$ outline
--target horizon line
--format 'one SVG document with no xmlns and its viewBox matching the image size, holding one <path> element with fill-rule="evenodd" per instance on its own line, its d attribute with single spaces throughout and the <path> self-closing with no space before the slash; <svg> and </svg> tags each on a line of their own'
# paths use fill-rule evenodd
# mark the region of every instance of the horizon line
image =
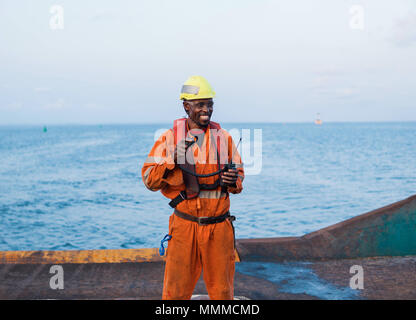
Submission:
<svg viewBox="0 0 416 320">
<path fill-rule="evenodd" d="M 81 126 L 100 125 L 148 125 L 167 124 L 171 122 L 71 122 L 63 123 L 57 122 L 52 122 L 50 123 L 0 123 L 0 126 L 61 126 L 77 125 Z M 221 123 L 230 124 L 315 124 L 314 121 L 224 121 Z M 323 121 L 321 125 L 328 123 L 409 123 L 416 122 L 416 120 L 365 120 L 343 121 Z"/>
</svg>

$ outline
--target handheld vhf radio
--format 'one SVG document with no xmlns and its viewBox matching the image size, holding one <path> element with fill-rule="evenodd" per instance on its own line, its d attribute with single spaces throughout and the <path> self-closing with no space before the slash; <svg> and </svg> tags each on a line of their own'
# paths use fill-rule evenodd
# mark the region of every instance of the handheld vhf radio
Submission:
<svg viewBox="0 0 416 320">
<path fill-rule="evenodd" d="M 226 163 L 223 168 L 223 173 L 227 172 L 231 169 L 236 169 L 236 164 L 232 161 L 234 153 L 234 149 L 233 152 L 231 156 L 231 160 L 230 163 Z M 222 187 L 224 193 L 226 190 L 227 185 L 225 185 L 220 179 L 220 184 Z M 238 150 L 239 145 L 242 139 L 241 136 L 239 140 L 239 141 L 235 149 L 236 150 Z M 234 187 L 236 187 L 235 184 L 231 186 Z"/>
<path fill-rule="evenodd" d="M 236 164 L 232 162 L 230 163 L 228 163 L 224 165 L 223 172 L 227 172 L 231 169 L 236 169 Z"/>
</svg>

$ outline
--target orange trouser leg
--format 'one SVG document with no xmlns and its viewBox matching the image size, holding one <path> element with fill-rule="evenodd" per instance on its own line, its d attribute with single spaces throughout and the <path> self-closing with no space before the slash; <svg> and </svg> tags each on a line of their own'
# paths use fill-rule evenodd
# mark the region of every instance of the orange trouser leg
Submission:
<svg viewBox="0 0 416 320">
<path fill-rule="evenodd" d="M 212 226 L 202 227 L 207 229 L 201 231 L 199 235 L 201 255 L 202 256 L 203 274 L 204 281 L 206 285 L 209 296 L 211 300 L 232 300 L 234 297 L 234 290 L 233 286 L 234 282 L 235 263 L 234 242 L 234 235 L 231 223 L 227 220 Z"/>
<path fill-rule="evenodd" d="M 172 215 L 169 222 L 169 233 L 173 237 L 168 243 L 165 271 L 163 293 L 162 299 L 167 300 L 177 300 L 190 299 L 196 284 L 200 276 L 202 267 L 200 253 L 197 242 L 197 224 L 193 222 L 187 221 Z"/>
</svg>

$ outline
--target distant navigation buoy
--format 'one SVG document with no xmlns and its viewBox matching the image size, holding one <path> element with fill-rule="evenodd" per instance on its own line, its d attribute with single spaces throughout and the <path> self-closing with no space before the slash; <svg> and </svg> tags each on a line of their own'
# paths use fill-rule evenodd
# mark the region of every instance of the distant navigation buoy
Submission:
<svg viewBox="0 0 416 320">
<path fill-rule="evenodd" d="M 315 124 L 320 125 L 322 125 L 322 121 L 320 117 L 320 113 L 317 113 L 317 116 L 315 120 Z"/>
<path fill-rule="evenodd" d="M 47 133 L 45 132 L 47 132 L 47 127 L 45 125 L 43 128 L 43 132 Z"/>
</svg>

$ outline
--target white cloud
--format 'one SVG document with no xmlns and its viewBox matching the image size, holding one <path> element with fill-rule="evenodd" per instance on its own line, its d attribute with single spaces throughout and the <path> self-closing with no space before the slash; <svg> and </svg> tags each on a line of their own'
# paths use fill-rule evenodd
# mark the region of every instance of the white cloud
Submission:
<svg viewBox="0 0 416 320">
<path fill-rule="evenodd" d="M 44 109 L 51 109 L 49 110 L 58 109 L 62 109 L 64 107 L 65 103 L 64 99 L 63 98 L 59 98 L 57 101 L 49 103 L 43 106 Z"/>
</svg>

